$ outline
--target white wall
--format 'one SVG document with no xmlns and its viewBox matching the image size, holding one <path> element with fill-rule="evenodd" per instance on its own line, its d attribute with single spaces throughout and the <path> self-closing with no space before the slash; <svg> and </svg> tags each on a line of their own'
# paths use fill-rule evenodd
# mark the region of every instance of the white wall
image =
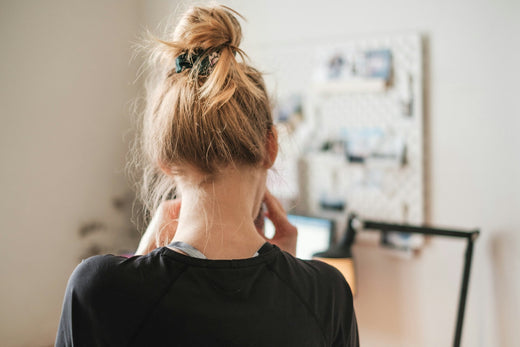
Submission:
<svg viewBox="0 0 520 347">
<path fill-rule="evenodd" d="M 128 190 L 123 171 L 128 144 L 124 136 L 129 127 L 129 106 L 136 93 L 136 86 L 132 84 L 135 77 L 135 63 L 129 64 L 131 55 L 130 40 L 134 40 L 138 29 L 138 6 L 136 1 L 72 1 L 64 0 L 30 1 L 0 1 L 0 185 L 2 194 L 0 200 L 0 279 L 0 345 L 5 346 L 44 346 L 53 344 L 67 279 L 84 251 L 77 235 L 80 224 L 93 219 L 107 221 L 117 219 L 110 200 Z"/>
<path fill-rule="evenodd" d="M 430 221 L 437 225 L 469 228 L 480 227 L 483 233 L 476 245 L 463 338 L 463 346 L 520 346 L 520 334 L 517 326 L 520 319 L 520 161 L 519 153 L 520 107 L 515 97 L 520 76 L 517 68 L 520 57 L 520 49 L 516 35 L 520 32 L 520 3 L 516 1 L 435 0 L 305 1 L 288 0 L 244 1 L 237 0 L 224 2 L 241 13 L 249 20 L 245 25 L 245 46 L 254 51 L 260 47 L 276 44 L 323 40 L 357 35 L 417 31 L 425 34 L 429 41 L 429 74 L 428 109 L 429 155 Z M 362 346 L 447 346 L 452 344 L 464 249 L 463 242 L 434 239 L 429 243 L 420 257 L 413 261 L 389 259 L 377 248 L 355 247 L 359 285 L 359 293 L 356 303 Z"/>
</svg>

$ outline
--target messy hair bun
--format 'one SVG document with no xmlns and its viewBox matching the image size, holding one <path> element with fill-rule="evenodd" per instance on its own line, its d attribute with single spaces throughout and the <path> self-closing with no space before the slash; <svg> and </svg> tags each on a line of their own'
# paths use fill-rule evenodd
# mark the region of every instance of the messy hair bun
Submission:
<svg viewBox="0 0 520 347">
<path fill-rule="evenodd" d="M 147 54 L 150 73 L 146 86 L 147 92 L 140 145 L 143 156 L 142 168 L 144 173 L 142 194 L 149 211 L 153 213 L 159 202 L 171 195 L 173 185 L 170 177 L 164 173 L 165 169 L 181 176 L 185 167 L 195 168 L 205 179 L 217 176 L 220 169 L 233 165 L 259 166 L 266 158 L 266 141 L 272 126 L 271 108 L 261 73 L 246 62 L 246 55 L 239 47 L 242 37 L 241 27 L 236 17 L 238 13 L 225 6 L 205 7 L 193 7 L 183 14 L 174 31 L 167 39 L 152 38 Z M 207 69 L 209 61 L 211 69 Z"/>
</svg>

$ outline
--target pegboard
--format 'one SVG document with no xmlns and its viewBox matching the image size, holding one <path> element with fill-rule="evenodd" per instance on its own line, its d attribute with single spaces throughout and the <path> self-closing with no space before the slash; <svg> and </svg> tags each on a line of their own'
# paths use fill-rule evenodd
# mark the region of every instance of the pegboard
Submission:
<svg viewBox="0 0 520 347">
<path fill-rule="evenodd" d="M 252 47 L 248 50 L 255 66 L 259 67 L 265 74 L 268 87 L 273 94 L 277 103 L 295 95 L 302 97 L 304 120 L 299 129 L 287 138 L 280 136 L 282 153 L 278 173 L 282 178 L 282 187 L 273 188 L 288 198 L 297 193 L 300 207 L 307 213 L 320 215 L 320 203 L 324 190 L 345 198 L 347 209 L 367 218 L 396 222 L 423 223 L 425 217 L 423 99 L 423 54 L 421 37 L 417 34 L 406 34 L 375 37 L 350 38 L 333 42 L 280 44 Z M 356 53 L 385 50 L 391 52 L 392 77 L 388 83 L 382 84 L 375 79 L 361 82 L 351 79 L 343 83 L 316 80 L 316 72 L 323 60 L 323 56 L 335 51 Z M 390 139 L 403 148 L 404 157 L 402 165 L 394 165 L 383 160 L 367 160 L 362 163 L 346 160 L 344 153 L 325 153 L 319 149 L 320 144 L 329 139 L 341 138 L 348 134 L 365 134 L 376 131 L 380 138 Z"/>
</svg>

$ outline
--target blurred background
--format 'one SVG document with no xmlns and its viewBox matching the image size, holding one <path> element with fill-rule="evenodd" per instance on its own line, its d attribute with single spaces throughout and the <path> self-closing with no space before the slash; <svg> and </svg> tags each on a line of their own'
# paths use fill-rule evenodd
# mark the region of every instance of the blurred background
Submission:
<svg viewBox="0 0 520 347">
<path fill-rule="evenodd" d="M 407 84 L 408 77 L 397 74 L 378 87 L 343 79 L 343 93 L 367 94 L 378 108 L 384 97 L 394 97 L 404 103 L 414 95 L 418 153 L 418 196 L 405 209 L 417 214 L 396 219 L 403 222 L 425 222 L 440 226 L 482 229 L 476 244 L 462 339 L 462 346 L 519 346 L 520 294 L 520 105 L 516 97 L 519 79 L 520 44 L 516 36 L 520 31 L 520 2 L 513 0 L 415 0 L 321 1 L 291 0 L 221 1 L 245 16 L 243 48 L 268 75 L 267 80 L 278 103 L 294 96 L 302 100 L 303 118 L 312 119 L 318 103 L 335 101 L 330 97 L 309 102 L 315 95 L 313 87 L 330 81 L 331 75 L 321 80 L 314 74 L 320 59 L 301 64 L 293 55 L 313 57 L 322 50 L 330 52 L 338 47 L 352 53 L 366 52 L 385 45 L 389 47 L 396 67 L 400 64 L 398 49 L 419 54 L 408 63 L 415 84 Z M 81 259 L 99 252 L 132 252 L 140 235 L 130 220 L 134 195 L 125 173 L 126 158 L 132 138 L 132 105 L 142 90 L 142 80 L 136 80 L 140 59 L 133 59 L 132 45 L 145 28 L 157 32 L 165 25 L 168 15 L 192 2 L 156 0 L 94 1 L 64 0 L 0 0 L 0 161 L 0 257 L 0 345 L 5 346 L 53 346 L 67 279 Z M 405 257 L 391 256 L 369 242 L 355 244 L 354 251 L 358 281 L 355 303 L 362 346 L 447 346 L 452 344 L 465 243 L 435 237 L 422 243 L 420 253 Z M 279 192 L 289 199 L 294 192 L 290 179 Z M 417 44 L 403 44 L 409 38 Z"/>
</svg>

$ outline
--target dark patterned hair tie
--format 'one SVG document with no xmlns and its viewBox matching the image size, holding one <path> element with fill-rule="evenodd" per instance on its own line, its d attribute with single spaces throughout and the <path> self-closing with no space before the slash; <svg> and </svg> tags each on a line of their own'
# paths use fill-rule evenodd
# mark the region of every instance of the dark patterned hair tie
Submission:
<svg viewBox="0 0 520 347">
<path fill-rule="evenodd" d="M 199 66 L 198 74 L 204 76 L 211 74 L 220 57 L 220 51 L 215 51 L 209 54 L 204 54 L 204 52 L 197 52 L 194 54 L 189 55 L 188 53 L 184 53 L 178 56 L 175 61 L 176 63 L 176 67 L 175 72 L 179 73 L 187 69 L 191 69 L 203 55 L 204 57 Z"/>
</svg>

